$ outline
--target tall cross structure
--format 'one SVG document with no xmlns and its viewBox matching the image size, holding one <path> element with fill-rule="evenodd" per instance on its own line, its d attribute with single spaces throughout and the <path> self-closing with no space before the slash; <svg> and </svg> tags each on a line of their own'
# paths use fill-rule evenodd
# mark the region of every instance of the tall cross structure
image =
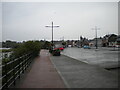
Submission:
<svg viewBox="0 0 120 90">
<path fill-rule="evenodd" d="M 53 22 L 52 21 L 52 26 L 48 25 L 44 27 L 48 27 L 52 28 L 52 45 L 53 43 L 53 28 L 57 27 L 61 27 L 57 25 L 54 26 Z M 52 48 L 53 50 L 53 47 Z"/>
<path fill-rule="evenodd" d="M 99 27 L 98 29 L 96 25 L 94 29 L 93 27 L 92 30 L 95 30 L 96 38 L 96 49 L 98 49 L 98 44 L 97 35 L 97 31 L 101 29 Z"/>
</svg>

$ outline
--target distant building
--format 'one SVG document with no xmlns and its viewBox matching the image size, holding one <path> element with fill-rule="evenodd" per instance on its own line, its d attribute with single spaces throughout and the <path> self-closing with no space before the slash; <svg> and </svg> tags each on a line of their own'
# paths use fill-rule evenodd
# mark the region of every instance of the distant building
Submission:
<svg viewBox="0 0 120 90">
<path fill-rule="evenodd" d="M 61 44 L 62 46 L 62 41 L 53 41 L 54 44 Z"/>
<path fill-rule="evenodd" d="M 76 46 L 76 40 L 67 40 L 67 46 L 70 45 L 73 47 Z"/>
<path fill-rule="evenodd" d="M 95 37 L 92 41 L 91 39 L 89 45 L 95 47 L 96 45 L 96 39 Z M 102 46 L 102 38 L 97 38 L 97 46 L 100 47 Z"/>
<path fill-rule="evenodd" d="M 55 41 L 53 42 L 55 46 L 56 47 L 61 47 L 62 45 L 62 41 Z"/>
<path fill-rule="evenodd" d="M 109 42 L 108 41 L 109 35 L 105 35 L 102 40 L 102 47 L 105 47 L 109 46 Z"/>
<path fill-rule="evenodd" d="M 118 35 L 116 42 L 116 46 L 119 47 L 120 47 L 120 35 Z"/>
<path fill-rule="evenodd" d="M 116 41 L 118 37 L 117 35 L 113 34 L 108 34 L 110 35 L 105 35 L 102 40 L 102 46 L 105 47 L 112 47 L 116 45 Z"/>
<path fill-rule="evenodd" d="M 80 43 L 81 48 L 82 47 L 86 45 L 89 45 L 90 42 L 91 41 L 86 38 L 81 38 Z"/>
</svg>

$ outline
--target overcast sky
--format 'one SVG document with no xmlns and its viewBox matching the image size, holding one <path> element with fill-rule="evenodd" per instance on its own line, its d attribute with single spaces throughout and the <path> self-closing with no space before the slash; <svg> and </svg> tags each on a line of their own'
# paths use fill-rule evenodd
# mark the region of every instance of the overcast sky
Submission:
<svg viewBox="0 0 120 90">
<path fill-rule="evenodd" d="M 113 33 L 117 34 L 118 32 L 118 3 L 116 2 L 73 2 L 75 3 L 69 2 L 56 2 L 58 3 L 52 2 L 7 2 L 3 2 L 2 5 L 2 27 L 3 25 L 2 32 L 2 40 L 14 40 L 18 41 L 29 40 L 40 40 L 42 39 L 51 40 L 51 28 L 47 28 L 44 26 L 49 25 L 51 25 L 52 20 L 53 21 L 55 25 L 59 25 L 61 27 L 57 28 L 54 28 L 54 39 L 60 40 L 64 35 L 64 39 L 79 39 L 77 38 L 81 35 L 87 38 L 94 38 L 95 36 L 95 31 L 91 29 L 94 28 L 96 25 L 99 29 L 100 27 L 100 30 L 98 30 L 98 37 L 103 36 L 106 34 L 110 34 Z"/>
</svg>

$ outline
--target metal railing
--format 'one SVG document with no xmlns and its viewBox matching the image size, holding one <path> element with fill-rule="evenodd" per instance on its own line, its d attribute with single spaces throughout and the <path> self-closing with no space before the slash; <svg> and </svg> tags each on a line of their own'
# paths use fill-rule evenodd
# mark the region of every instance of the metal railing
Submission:
<svg viewBox="0 0 120 90">
<path fill-rule="evenodd" d="M 23 74 L 26 69 L 30 64 L 31 63 L 33 58 L 31 57 L 33 57 L 32 53 L 28 54 L 27 54 L 13 60 L 8 62 L 1 65 L 0 68 L 2 68 L 2 77 L 1 75 L 0 79 L 2 82 L 2 87 L 1 85 L 0 89 L 7 88 L 8 88 L 12 85 L 16 85 L 16 80 L 21 78 L 21 74 Z"/>
</svg>

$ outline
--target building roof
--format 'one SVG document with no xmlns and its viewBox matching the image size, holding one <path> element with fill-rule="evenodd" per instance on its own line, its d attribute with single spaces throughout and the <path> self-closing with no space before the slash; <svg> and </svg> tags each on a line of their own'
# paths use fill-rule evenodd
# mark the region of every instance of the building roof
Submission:
<svg viewBox="0 0 120 90">
<path fill-rule="evenodd" d="M 120 34 L 119 36 L 118 34 L 117 39 L 116 41 L 120 41 Z"/>
</svg>

